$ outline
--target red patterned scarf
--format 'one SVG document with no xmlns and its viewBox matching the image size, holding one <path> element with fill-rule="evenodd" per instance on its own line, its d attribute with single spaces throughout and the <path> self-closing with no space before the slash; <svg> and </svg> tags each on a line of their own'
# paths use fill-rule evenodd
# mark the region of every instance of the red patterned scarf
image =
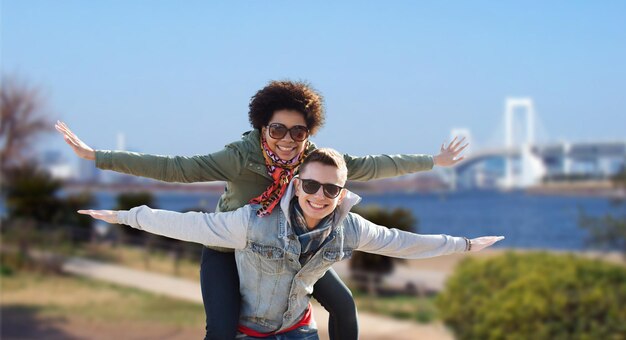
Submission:
<svg viewBox="0 0 626 340">
<path fill-rule="evenodd" d="M 257 216 L 265 216 L 271 213 L 275 207 L 280 201 L 286 190 L 288 184 L 293 177 L 295 172 L 306 156 L 310 143 L 308 140 L 303 151 L 292 159 L 287 161 L 281 159 L 271 151 L 263 135 L 261 137 L 261 151 L 265 159 L 266 166 L 268 173 L 273 178 L 273 183 L 259 196 L 250 200 L 249 203 L 256 204 L 261 204 L 261 208 L 257 212 Z"/>
</svg>

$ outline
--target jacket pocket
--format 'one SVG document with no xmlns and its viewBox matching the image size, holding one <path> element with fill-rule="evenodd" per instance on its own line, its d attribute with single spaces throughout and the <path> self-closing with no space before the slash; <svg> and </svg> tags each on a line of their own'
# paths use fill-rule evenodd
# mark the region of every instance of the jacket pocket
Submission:
<svg viewBox="0 0 626 340">
<path fill-rule="evenodd" d="M 284 272 L 285 262 L 285 253 L 283 249 L 277 247 L 251 242 L 250 245 L 250 250 L 254 253 L 257 260 L 257 268 L 262 272 L 268 274 L 280 274 Z"/>
<path fill-rule="evenodd" d="M 337 262 L 339 261 L 348 259 L 352 257 L 352 250 L 350 249 L 339 250 L 335 249 L 327 249 L 329 250 L 324 250 L 323 257 L 324 261 L 331 262 Z"/>
</svg>

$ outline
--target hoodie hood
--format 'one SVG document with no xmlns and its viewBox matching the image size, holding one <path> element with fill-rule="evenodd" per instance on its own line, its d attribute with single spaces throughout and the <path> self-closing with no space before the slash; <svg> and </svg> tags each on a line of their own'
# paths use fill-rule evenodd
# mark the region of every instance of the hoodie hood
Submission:
<svg viewBox="0 0 626 340">
<path fill-rule="evenodd" d="M 346 195 L 341 203 L 335 208 L 336 214 L 333 223 L 334 226 L 339 225 L 346 217 L 352 208 L 361 201 L 361 197 L 347 189 L 343 189 L 346 190 Z M 289 213 L 290 212 L 289 205 L 291 200 L 295 195 L 295 190 L 293 178 L 288 185 L 288 187 L 285 193 L 281 199 L 280 206 L 281 209 L 286 218 L 287 224 L 291 221 Z M 294 178 L 300 177 L 296 175 Z"/>
</svg>

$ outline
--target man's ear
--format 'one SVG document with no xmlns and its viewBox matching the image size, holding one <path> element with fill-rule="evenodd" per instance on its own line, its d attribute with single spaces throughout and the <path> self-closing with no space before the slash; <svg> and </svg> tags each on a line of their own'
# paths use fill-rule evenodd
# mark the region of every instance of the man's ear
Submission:
<svg viewBox="0 0 626 340">
<path fill-rule="evenodd" d="M 340 205 L 347 194 L 348 190 L 344 188 L 341 192 L 339 196 L 338 205 Z"/>
</svg>

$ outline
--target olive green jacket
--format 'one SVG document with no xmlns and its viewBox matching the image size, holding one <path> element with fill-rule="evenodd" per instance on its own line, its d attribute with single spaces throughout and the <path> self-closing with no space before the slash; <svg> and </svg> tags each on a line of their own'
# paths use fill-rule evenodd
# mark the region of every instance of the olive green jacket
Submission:
<svg viewBox="0 0 626 340">
<path fill-rule="evenodd" d="M 249 200 L 260 195 L 273 182 L 266 168 L 260 145 L 260 132 L 256 129 L 243 134 L 242 139 L 227 145 L 220 151 L 206 155 L 198 155 L 190 157 L 174 156 L 163 156 L 117 151 L 96 151 L 96 166 L 101 169 L 111 170 L 133 175 L 152 178 L 168 182 L 180 182 L 184 183 L 214 181 L 226 181 L 226 189 L 220 198 L 216 211 L 232 211 L 248 204 Z M 344 157 L 347 164 L 349 180 L 363 181 L 398 176 L 415 172 L 433 169 L 433 158 L 429 155 L 381 155 L 358 157 L 345 154 Z M 316 149 L 315 145 L 311 143 L 310 150 Z"/>
</svg>

